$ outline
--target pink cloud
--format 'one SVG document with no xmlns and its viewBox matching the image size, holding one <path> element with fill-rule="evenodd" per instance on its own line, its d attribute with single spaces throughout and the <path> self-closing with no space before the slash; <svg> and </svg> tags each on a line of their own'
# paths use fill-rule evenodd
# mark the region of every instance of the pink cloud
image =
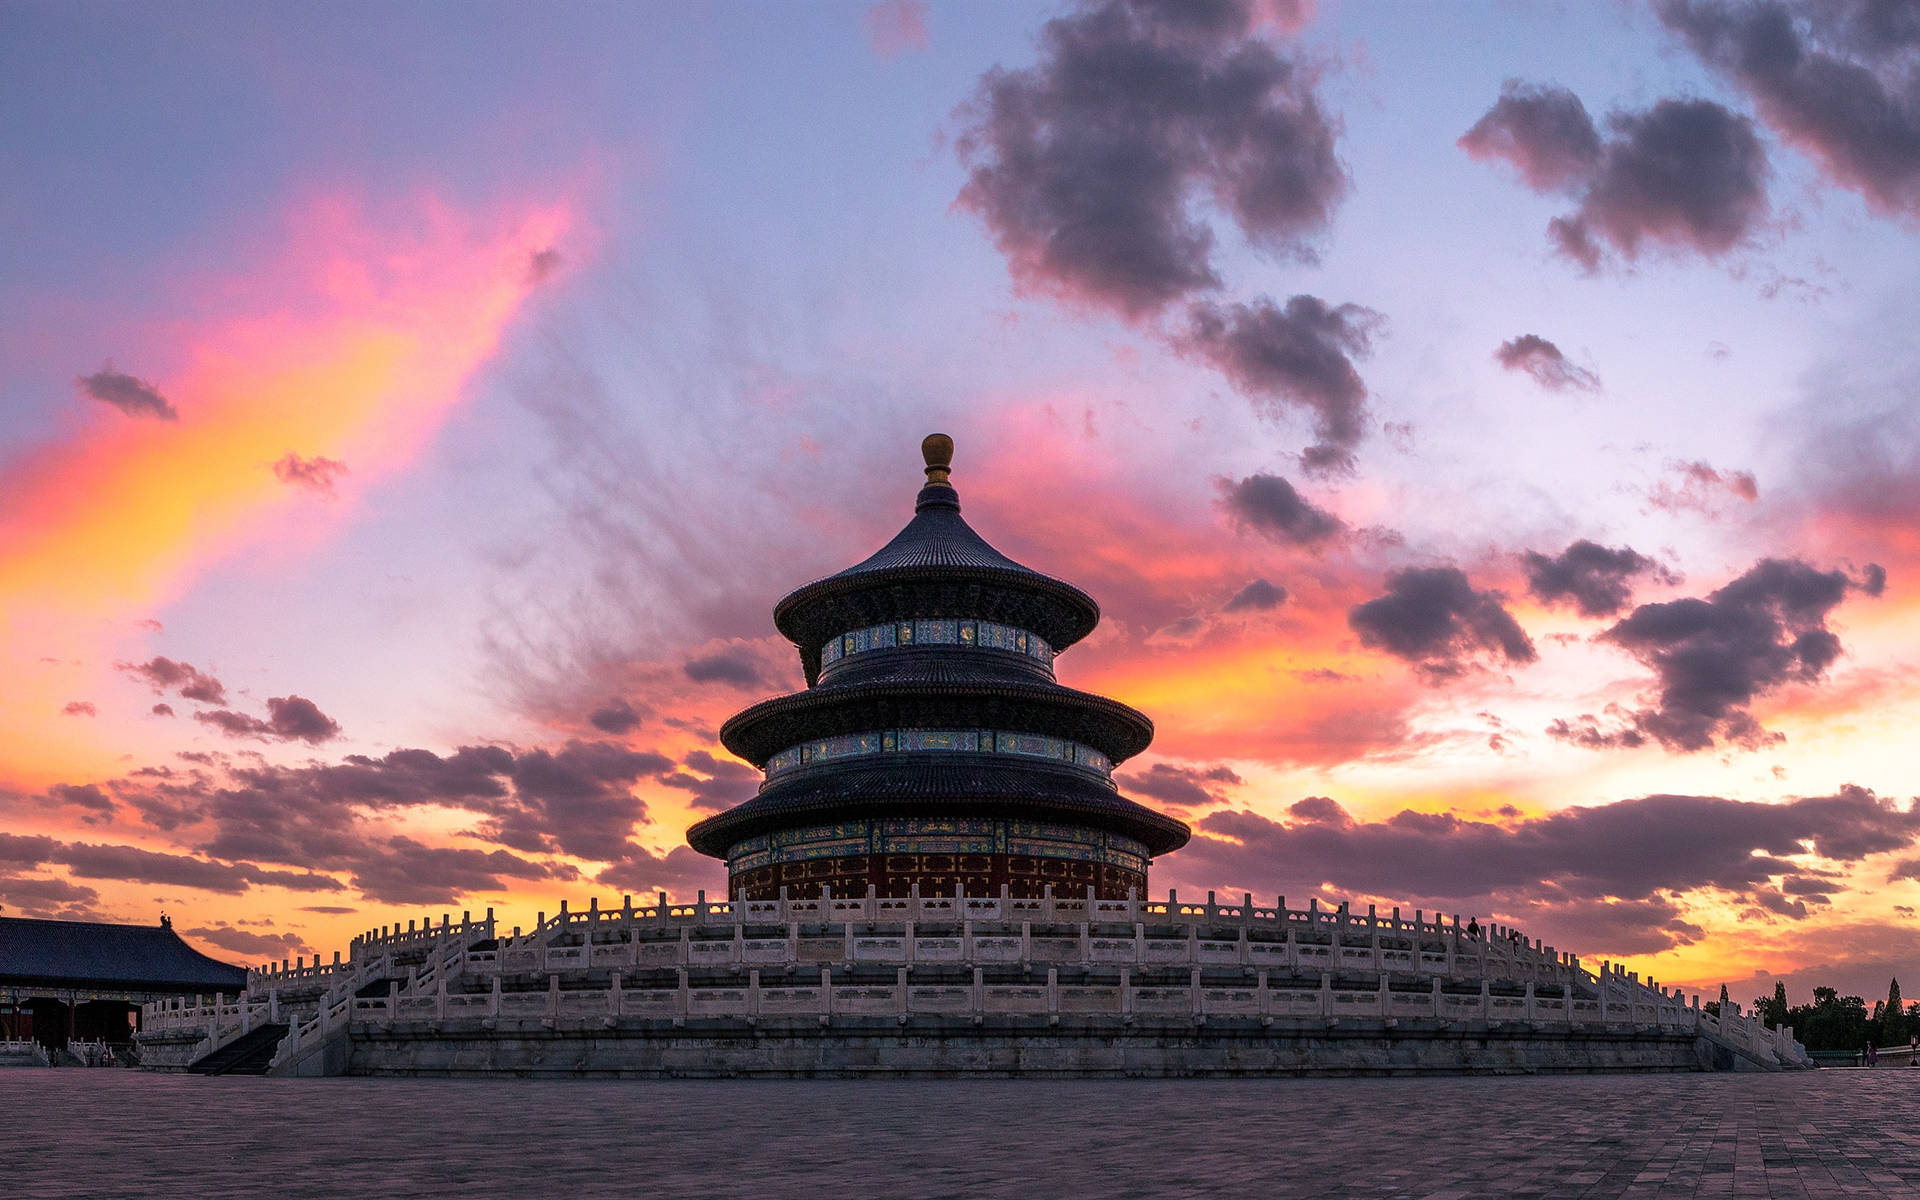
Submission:
<svg viewBox="0 0 1920 1200">
<path fill-rule="evenodd" d="M 869 41 L 874 51 L 884 58 L 893 58 L 907 53 L 924 51 L 929 43 L 926 25 L 927 5 L 923 0 L 881 0 L 868 8 L 864 15 L 864 24 Z"/>
</svg>

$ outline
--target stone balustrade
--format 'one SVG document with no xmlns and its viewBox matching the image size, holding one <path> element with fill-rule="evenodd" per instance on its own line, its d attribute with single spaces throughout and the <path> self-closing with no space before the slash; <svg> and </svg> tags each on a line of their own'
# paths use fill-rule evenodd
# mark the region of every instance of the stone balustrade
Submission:
<svg viewBox="0 0 1920 1200">
<path fill-rule="evenodd" d="M 208 996 L 170 997 L 148 1003 L 142 1007 L 141 1029 L 143 1033 L 198 1029 L 217 1042 L 229 1041 L 250 1031 L 256 1025 L 276 1022 L 279 1018 L 277 996 L 270 993 L 265 998 Z"/>
<path fill-rule="evenodd" d="M 1165 901 L 1046 895 L 1031 899 L 971 895 L 879 897 L 870 890 L 864 897 L 709 902 L 702 891 L 694 904 L 674 904 L 662 893 L 656 904 L 636 906 L 628 895 L 619 909 L 600 907 L 596 898 L 586 910 L 569 910 L 564 902 L 555 917 L 541 913 L 534 930 L 503 939 L 498 954 L 503 969 L 565 969 L 593 965 L 624 965 L 602 943 L 615 936 L 631 947 L 641 930 L 684 929 L 694 957 L 660 965 L 786 961 L 773 955 L 800 952 L 795 935 L 783 951 L 763 937 L 735 961 L 697 932 L 782 926 L 798 929 L 828 925 L 844 927 L 867 926 L 1078 925 L 1102 930 L 1091 946 L 1052 947 L 1043 939 L 1041 958 L 1200 964 L 1253 961 L 1246 957 L 1223 959 L 1218 945 L 1177 947 L 1167 943 L 1170 932 L 1197 943 L 1199 929 L 1240 928 L 1237 940 L 1254 944 L 1253 956 L 1271 956 L 1276 939 L 1298 948 L 1267 965 L 1479 975 L 1543 982 L 1571 979 L 1579 972 L 1579 959 L 1499 925 L 1471 937 L 1457 915 L 1403 918 L 1398 907 L 1387 914 L 1321 907 L 1316 899 L 1303 909 L 1257 906 L 1249 893 L 1238 903 L 1220 903 L 1211 891 L 1205 903 L 1183 904 L 1172 891 Z M 1005 948 L 989 945 L 987 938 L 948 961 L 1005 961 Z M 844 957 L 849 961 L 890 961 L 876 938 L 865 938 Z M 1135 949 L 1116 949 L 1108 932 L 1112 926 L 1135 926 Z M 908 950 L 904 961 L 931 961 L 941 948 L 928 943 Z"/>
<path fill-rule="evenodd" d="M 372 1026 L 466 1018 L 571 1021 L 626 1018 L 678 1022 L 707 1017 L 753 1021 L 763 1017 L 887 1017 L 942 1016 L 980 1020 L 1010 1016 L 1098 1015 L 1107 1017 L 1304 1019 L 1327 1022 L 1414 1019 L 1499 1025 L 1512 1021 L 1570 1030 L 1630 1026 L 1694 1030 L 1707 1015 L 1699 1010 L 1644 1001 L 1609 1004 L 1576 996 L 1540 994 L 1530 982 L 1516 995 L 1495 992 L 1485 980 L 1474 993 L 1449 992 L 1436 977 L 1423 989 L 1401 990 L 1386 977 L 1363 989 L 1323 973 L 1316 983 L 1257 970 L 1252 977 L 1226 981 L 1194 968 L 1182 984 L 1168 984 L 1162 971 L 1145 980 L 1124 968 L 1113 981 L 1077 982 L 1056 966 L 1028 981 L 988 980 L 985 967 L 972 968 L 970 981 L 918 981 L 913 968 L 899 967 L 891 985 L 836 977 L 833 968 L 767 980 L 757 967 L 734 982 L 698 981 L 681 969 L 674 987 L 625 987 L 616 976 L 606 988 L 563 989 L 556 974 L 545 991 L 505 991 L 499 986 L 477 993 L 430 992 L 359 998 L 352 1002 L 351 1021 Z"/>
<path fill-rule="evenodd" d="M 0 1039 L 0 1066 L 22 1066 L 45 1067 L 50 1065 L 50 1058 L 44 1046 L 30 1039 Z"/>
<path fill-rule="evenodd" d="M 439 925 L 435 925 L 431 916 L 409 921 L 404 929 L 396 922 L 390 926 L 380 926 L 356 936 L 350 944 L 349 960 L 383 952 L 391 954 L 413 947 L 450 939 L 470 941 L 488 939 L 494 936 L 495 924 L 494 909 L 488 908 L 483 919 L 474 919 L 469 912 L 463 911 L 460 921 L 454 923 L 448 913 L 441 913 Z"/>
<path fill-rule="evenodd" d="M 531 937 L 465 956 L 468 974 L 550 972 L 657 967 L 738 968 L 831 963 L 895 965 L 932 964 L 982 965 L 1235 966 L 1335 972 L 1396 972 L 1416 975 L 1481 976 L 1546 983 L 1573 982 L 1577 967 L 1501 953 L 1482 944 L 1445 941 L 1427 944 L 1413 934 L 1349 933 L 1351 941 L 1290 926 L 1270 930 L 1210 927 L 1199 921 L 1179 926 L 1011 923 L 964 921 L 959 928 L 902 926 L 865 928 L 859 921 L 832 927 L 790 925 L 777 936 L 766 936 L 770 928 L 739 924 L 622 928 L 610 920 L 571 945 Z"/>
<path fill-rule="evenodd" d="M 662 893 L 655 904 L 635 906 L 628 895 L 619 909 L 601 908 L 594 898 L 586 910 L 568 910 L 566 902 L 551 920 L 543 914 L 531 936 L 555 933 L 617 919 L 667 925 L 838 923 L 956 922 L 965 920 L 1026 921 L 1042 924 L 1083 922 L 1132 924 L 1243 923 L 1259 927 L 1286 924 L 1345 933 L 1388 932 L 1400 935 L 1468 936 L 1459 915 L 1427 917 L 1421 910 L 1404 919 L 1398 906 L 1383 915 L 1371 904 L 1364 915 L 1343 904 L 1335 908 L 1322 907 L 1316 898 L 1305 909 L 1287 909 L 1282 896 L 1273 907 L 1257 906 L 1249 892 L 1239 903 L 1221 903 L 1211 891 L 1204 903 L 1182 903 L 1172 891 L 1164 901 L 1134 898 L 1112 900 L 1086 895 L 1054 895 L 1051 888 L 1041 898 L 967 895 L 920 896 L 917 887 L 909 897 L 880 897 L 871 888 L 864 897 L 783 898 L 763 901 L 708 901 L 703 890 L 694 903 L 673 903 Z M 1478 935 L 1480 939 L 1530 955 L 1557 958 L 1554 949 L 1505 926 L 1493 925 Z"/>
<path fill-rule="evenodd" d="M 354 959 L 343 960 L 340 953 L 335 950 L 332 962 L 323 964 L 317 955 L 310 965 L 303 956 L 296 957 L 291 964 L 285 959 L 276 964 L 270 962 L 249 968 L 249 988 L 266 985 L 285 988 L 303 983 L 317 983 L 323 986 L 331 984 L 336 977 L 353 969 Z"/>
<path fill-rule="evenodd" d="M 274 1059 L 276 1073 L 330 1073 L 346 1067 L 347 1038 L 471 1021 L 473 1028 L 641 1028 L 799 1020 L 837 1028 L 843 1017 L 966 1027 L 1014 1019 L 1203 1025 L 1212 1022 L 1391 1028 L 1402 1021 L 1569 1033 L 1632 1030 L 1709 1039 L 1759 1063 L 1802 1063 L 1805 1053 L 1788 1030 L 1769 1030 L 1733 1009 L 1715 1018 L 1699 1002 L 1605 962 L 1591 972 L 1575 957 L 1498 925 L 1471 936 L 1459 918 L 1323 907 L 1258 906 L 1252 901 L 1104 900 L 1091 896 L 875 896 L 744 902 L 633 903 L 541 914 L 532 930 L 497 938 L 493 917 L 387 926 L 355 939 L 347 961 L 256 972 L 243 1001 L 162 1002 L 148 1009 L 149 1028 L 205 1029 L 209 1051 L 267 1019 L 291 1025 Z M 301 997 L 286 1004 L 283 985 Z"/>
</svg>

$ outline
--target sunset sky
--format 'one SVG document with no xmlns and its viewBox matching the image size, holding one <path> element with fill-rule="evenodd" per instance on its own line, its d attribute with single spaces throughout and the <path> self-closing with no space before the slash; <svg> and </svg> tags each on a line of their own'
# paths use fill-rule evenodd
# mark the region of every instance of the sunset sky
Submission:
<svg viewBox="0 0 1920 1200">
<path fill-rule="evenodd" d="M 716 742 L 730 713 L 803 680 L 769 613 L 784 592 L 865 556 L 910 517 L 924 433 L 950 432 L 964 514 L 999 550 L 1094 594 L 1103 624 L 1057 664 L 1063 683 L 1126 700 L 1157 722 L 1153 748 L 1117 773 L 1125 792 L 1191 822 L 1194 842 L 1153 865 L 1154 887 L 1356 901 L 1505 920 L 1562 948 L 1745 1001 L 1784 977 L 1797 1004 L 1816 982 L 1883 997 L 1890 974 L 1920 976 L 1920 342 L 1920 15 L 1889 0 L 1432 5 L 1260 0 L 1046 4 L 121 4 L 0 1 L 0 912 L 174 924 L 209 953 L 243 963 L 339 949 L 366 926 L 494 905 L 509 925 L 593 896 L 725 889 L 724 869 L 684 846 L 689 823 L 751 795 L 759 776 Z"/>
</svg>

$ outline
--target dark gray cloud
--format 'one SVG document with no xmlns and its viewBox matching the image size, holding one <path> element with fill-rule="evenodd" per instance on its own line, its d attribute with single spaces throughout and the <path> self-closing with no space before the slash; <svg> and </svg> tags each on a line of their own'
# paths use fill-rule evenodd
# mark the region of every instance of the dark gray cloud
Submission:
<svg viewBox="0 0 1920 1200">
<path fill-rule="evenodd" d="M 353 755 L 339 765 L 296 768 L 233 768 L 234 787 L 199 788 L 200 815 L 216 827 L 204 850 L 225 856 L 250 856 L 276 862 L 309 862 L 327 870 L 358 870 L 380 835 L 365 826 L 363 813 L 413 806 L 446 806 L 480 815 L 480 835 L 520 852 L 561 852 L 602 859 L 619 848 L 648 808 L 631 793 L 634 782 L 672 767 L 672 760 L 608 743 L 569 741 L 558 752 L 543 748 L 517 755 L 500 747 L 463 747 L 447 757 L 411 748 L 378 758 Z"/>
<path fill-rule="evenodd" d="M 20 835 L 0 832 L 0 867 L 14 868 L 35 866 L 48 861 L 59 844 L 51 837 L 40 835 Z"/>
<path fill-rule="evenodd" d="M 257 883 L 308 891 L 339 891 L 342 885 L 332 877 L 320 873 L 267 870 L 247 862 L 219 862 L 188 855 L 171 854 L 128 845 L 69 843 L 54 849 L 48 861 L 65 865 L 72 876 L 183 887 L 228 894 L 241 894 Z"/>
<path fill-rule="evenodd" d="M 1600 135 L 1580 99 L 1567 89 L 1508 80 L 1494 106 L 1456 143 L 1476 159 L 1498 158 L 1511 162 L 1535 191 L 1575 190 L 1597 171 L 1603 154 Z"/>
<path fill-rule="evenodd" d="M 1131 769 L 1115 778 L 1123 790 L 1184 808 L 1196 808 L 1228 802 L 1220 789 L 1221 785 L 1240 786 L 1245 781 L 1226 765 L 1206 767 L 1187 767 L 1157 761 L 1144 771 Z"/>
<path fill-rule="evenodd" d="M 616 735 L 628 733 L 643 723 L 643 717 L 628 700 L 616 697 L 589 713 L 588 720 L 590 724 L 604 732 Z"/>
<path fill-rule="evenodd" d="M 1626 952 L 1628 940 L 1644 951 L 1699 937 L 1699 927 L 1676 928 L 1677 899 L 1696 892 L 1725 894 L 1767 907 L 1792 907 L 1782 892 L 1786 881 L 1810 876 L 1806 856 L 1839 864 L 1910 847 L 1920 835 L 1920 813 L 1850 785 L 1833 794 L 1762 804 L 1707 796 L 1657 795 L 1568 809 L 1535 818 L 1498 823 L 1408 810 L 1379 821 L 1357 821 L 1330 799 L 1315 796 L 1293 806 L 1285 823 L 1244 811 L 1213 812 L 1195 821 L 1197 836 L 1179 856 L 1179 870 L 1223 883 L 1256 882 L 1300 896 L 1326 887 L 1339 894 L 1403 897 L 1429 908 L 1491 907 L 1532 917 L 1548 933 L 1582 936 L 1585 951 Z M 1612 909 L 1607 929 L 1577 923 L 1580 912 L 1621 903 L 1638 906 Z"/>
<path fill-rule="evenodd" d="M 1771 173 L 1765 152 L 1748 120 L 1708 99 L 1662 99 L 1644 112 L 1616 112 L 1607 118 L 1607 135 L 1600 135 L 1577 98 L 1564 89 L 1508 82 L 1497 104 L 1458 142 L 1472 156 L 1510 161 L 1537 192 L 1569 192 L 1579 199 L 1574 212 L 1551 221 L 1548 232 L 1560 251 L 1591 271 L 1597 269 L 1608 249 L 1631 261 L 1650 245 L 1716 258 L 1742 243 L 1770 214 L 1766 187 Z"/>
<path fill-rule="evenodd" d="M 114 807 L 113 800 L 97 785 L 56 784 L 48 790 L 49 798 L 59 804 L 83 809 L 99 814 L 112 814 Z"/>
<path fill-rule="evenodd" d="M 557 249 L 549 247 L 529 253 L 525 278 L 528 283 L 536 285 L 550 278 L 564 263 L 564 258 Z"/>
<path fill-rule="evenodd" d="M 15 907 L 20 913 L 30 916 L 99 920 L 99 915 L 90 909 L 99 899 L 97 890 L 62 878 L 12 875 L 0 871 L 0 900 Z"/>
<path fill-rule="evenodd" d="M 116 663 L 117 668 L 144 680 L 158 694 L 177 688 L 177 694 L 183 698 L 209 704 L 224 705 L 227 701 L 224 685 L 216 677 L 198 670 L 190 664 L 156 656 L 144 664 Z"/>
<path fill-rule="evenodd" d="M 1648 736 L 1633 724 L 1630 717 L 1614 714 L 1609 726 L 1603 728 L 1598 717 L 1590 713 L 1571 719 L 1554 719 L 1544 730 L 1551 739 L 1586 749 L 1631 749 L 1646 745 Z"/>
<path fill-rule="evenodd" d="M 1535 662 L 1537 654 L 1529 637 L 1504 606 L 1504 596 L 1496 591 L 1475 589 L 1466 575 L 1455 567 L 1397 569 L 1386 577 L 1386 594 L 1350 608 L 1347 622 L 1367 646 L 1378 648 L 1415 665 L 1431 682 L 1462 675 L 1477 657 L 1497 657 L 1513 665 Z"/>
<path fill-rule="evenodd" d="M 1189 307 L 1187 326 L 1173 341 L 1177 349 L 1220 370 L 1265 416 L 1277 417 L 1289 407 L 1310 412 L 1320 444 L 1308 453 L 1335 471 L 1340 453 L 1363 439 L 1367 428 L 1367 389 L 1351 359 L 1368 353 L 1384 319 L 1377 312 L 1355 304 L 1332 306 L 1311 295 L 1294 295 L 1282 309 L 1264 296 L 1250 303 L 1199 302 Z"/>
<path fill-rule="evenodd" d="M 1237 526 L 1285 544 L 1312 545 L 1344 534 L 1345 527 L 1338 517 L 1311 504 L 1284 478 L 1263 473 L 1257 473 L 1237 481 L 1220 481 L 1221 502 Z"/>
<path fill-rule="evenodd" d="M 503 850 L 429 846 L 401 835 L 371 843 L 352 866 L 351 885 L 373 901 L 394 904 L 450 904 L 463 895 L 509 890 L 509 881 L 536 882 L 547 880 L 573 881 L 579 872 L 564 864 L 536 862 Z"/>
<path fill-rule="evenodd" d="M 985 222 L 1021 287 L 1138 316 L 1154 314 L 1172 302 L 1219 285 L 1204 209 L 1222 212 L 1257 247 L 1301 257 L 1310 254 L 1308 239 L 1324 229 L 1348 185 L 1334 148 L 1338 127 L 1314 96 L 1311 77 L 1252 34 L 1257 12 L 1252 0 L 1170 4 L 1139 0 L 1103 0 L 1046 23 L 1037 65 L 1012 71 L 996 67 L 983 78 L 954 144 L 969 177 L 957 201 Z"/>
<path fill-rule="evenodd" d="M 176 811 L 182 823 L 209 822 L 212 827 L 200 849 L 217 857 L 258 859 L 336 869 L 354 864 L 378 835 L 365 828 L 364 814 L 414 807 L 444 807 L 485 815 L 519 804 L 509 782 L 515 763 L 514 753 L 500 746 L 463 747 L 446 757 L 418 749 L 395 750 L 379 760 L 352 754 L 339 763 L 297 767 L 227 766 L 223 782 L 206 775 L 142 796 L 131 788 L 121 787 L 121 798 L 129 804 Z"/>
<path fill-rule="evenodd" d="M 317 745 L 340 735 L 341 729 L 339 723 L 322 713 L 313 702 L 298 696 L 268 698 L 269 717 L 267 723 L 274 737 L 283 740 L 301 740 L 310 745 Z"/>
<path fill-rule="evenodd" d="M 262 719 L 225 709 L 196 712 L 193 719 L 214 727 L 231 737 L 286 741 L 300 740 L 310 745 L 317 745 L 339 736 L 342 730 L 338 722 L 328 717 L 311 701 L 298 696 L 268 698 L 268 719 Z"/>
<path fill-rule="evenodd" d="M 92 717 L 97 716 L 97 706 L 89 701 L 71 701 L 62 707 L 62 715 Z"/>
<path fill-rule="evenodd" d="M 131 416 L 148 416 L 164 420 L 177 420 L 178 414 L 172 404 L 152 384 L 133 376 L 116 371 L 110 362 L 101 370 L 91 375 L 80 377 L 75 381 L 85 395 L 110 405 Z"/>
<path fill-rule="evenodd" d="M 1261 578 L 1250 582 L 1225 603 L 1223 612 L 1258 611 L 1270 610 L 1283 604 L 1289 596 L 1286 589 Z"/>
<path fill-rule="evenodd" d="M 1895 0 L 1825 0 L 1807 5 L 1765 2 L 1734 5 L 1698 0 L 1660 0 L 1658 14 L 1708 66 L 1739 86 L 1754 102 L 1764 120 L 1781 138 L 1813 157 L 1830 180 L 1863 196 L 1874 211 L 1920 222 L 1920 15 L 1913 5 Z"/>
<path fill-rule="evenodd" d="M 763 686 L 763 679 L 758 665 L 747 655 L 724 652 L 689 659 L 683 666 L 683 672 L 690 679 L 698 683 L 720 682 L 743 688 Z"/>
<path fill-rule="evenodd" d="M 605 861 L 627 841 L 635 825 L 646 819 L 646 803 L 630 791 L 641 777 L 669 771 L 674 764 L 662 754 L 632 750 L 613 743 L 570 740 L 556 753 L 543 748 L 521 753 L 511 768 L 515 803 L 496 805 L 486 830 L 491 839 L 513 848 L 533 852 L 561 851 L 581 858 Z"/>
<path fill-rule="evenodd" d="M 1770 215 L 1766 186 L 1771 173 L 1764 151 L 1748 120 L 1711 101 L 1666 99 L 1643 114 L 1617 114 L 1609 120 L 1614 137 L 1575 214 L 1553 220 L 1549 230 L 1561 250 L 1590 270 L 1598 267 L 1604 242 L 1627 259 L 1637 259 L 1646 243 L 1717 257 L 1733 249 Z"/>
<path fill-rule="evenodd" d="M 1524 334 L 1504 342 L 1495 352 L 1495 360 L 1506 369 L 1524 372 L 1542 387 L 1557 391 L 1595 391 L 1601 386 L 1597 374 L 1572 362 L 1553 342 L 1533 334 Z"/>
<path fill-rule="evenodd" d="M 322 887 L 318 880 L 343 874 L 369 898 L 390 903 L 436 903 L 464 893 L 502 890 L 505 880 L 574 879 L 574 867 L 527 856 L 558 852 L 605 861 L 623 853 L 633 827 L 645 819 L 645 803 L 630 793 L 637 780 L 672 769 L 671 759 L 609 743 L 570 741 L 559 747 L 517 753 L 499 746 L 467 746 L 445 756 L 421 749 L 399 749 L 377 759 L 353 754 L 338 763 L 289 767 L 214 761 L 185 779 L 161 773 L 116 782 L 122 801 L 142 811 L 167 813 L 180 826 L 201 830 L 199 850 L 213 859 L 235 860 L 227 876 L 231 891 L 245 884 Z M 474 835 L 500 844 L 492 848 L 431 847 L 378 826 L 370 816 L 418 807 L 460 810 L 480 818 Z M 291 863 L 317 875 L 267 871 L 250 862 Z"/>
<path fill-rule="evenodd" d="M 168 883 L 238 894 L 260 885 L 321 892 L 355 887 L 372 899 L 390 903 L 440 902 L 466 893 L 502 890 L 514 881 L 578 879 L 577 868 L 542 856 L 564 854 L 602 862 L 623 862 L 633 856 L 632 834 L 646 819 L 646 805 L 632 790 L 642 779 L 699 771 L 710 788 L 739 783 L 752 771 L 698 751 L 686 757 L 684 772 L 665 756 L 607 742 L 577 741 L 519 752 L 501 746 L 465 746 L 446 756 L 417 748 L 288 767 L 223 754 L 181 754 L 189 766 L 145 767 L 111 783 L 111 799 L 189 844 L 196 854 L 172 854 L 129 846 L 67 845 L 51 839 L 0 834 L 0 869 L 66 863 L 75 875 Z M 398 833 L 381 817 L 414 809 L 444 809 L 473 815 L 476 826 L 461 835 L 496 844 L 434 848 Z M 82 804 L 104 788 L 84 784 L 71 802 Z"/>
<path fill-rule="evenodd" d="M 1585 539 L 1575 541 L 1553 558 L 1530 550 L 1520 555 L 1531 595 L 1546 603 L 1571 602 L 1582 615 L 1590 617 L 1612 616 L 1631 602 L 1633 580 L 1644 575 L 1665 583 L 1675 582 L 1674 576 L 1656 561 L 1627 547 L 1608 548 Z"/>
<path fill-rule="evenodd" d="M 602 885 L 621 889 L 627 893 L 644 895 L 662 891 L 677 897 L 704 890 L 717 898 L 726 894 L 725 866 L 717 860 L 701 855 L 684 845 L 675 846 L 662 855 L 635 843 L 628 843 L 621 854 L 595 880 Z"/>
<path fill-rule="evenodd" d="M 1751 748 L 1780 739 L 1763 729 L 1748 708 L 1754 699 L 1789 683 L 1816 683 L 1843 651 L 1838 637 L 1826 626 L 1827 616 L 1857 584 L 1840 571 L 1821 572 L 1798 560 L 1766 559 L 1708 596 L 1641 605 L 1600 637 L 1622 648 L 1653 670 L 1659 686 L 1656 704 L 1633 713 L 1632 726 L 1675 751 L 1700 751 L 1722 742 Z"/>
<path fill-rule="evenodd" d="M 268 727 L 264 721 L 246 714 L 224 709 L 195 712 L 194 719 L 217 729 L 228 736 L 237 738 L 252 737 L 264 738 L 268 736 Z"/>
<path fill-rule="evenodd" d="M 215 925 L 186 928 L 181 931 L 184 936 L 206 942 L 221 949 L 253 959 L 284 959 L 306 949 L 306 941 L 301 935 L 290 933 L 269 933 L 239 928 L 223 922 Z"/>
<path fill-rule="evenodd" d="M 419 806 L 489 813 L 513 800 L 508 780 L 516 759 L 505 747 L 463 747 L 446 757 L 418 749 L 398 749 L 378 759 L 353 754 L 336 764 L 315 764 L 301 767 L 227 766 L 224 785 L 205 772 L 144 790 L 137 786 L 120 786 L 121 799 L 142 811 L 149 823 L 165 829 L 209 820 L 214 828 L 202 849 L 217 856 L 338 866 L 350 861 L 366 835 L 360 828 L 362 814 Z"/>
<path fill-rule="evenodd" d="M 1354 475 L 1357 466 L 1354 454 L 1345 447 L 1324 443 L 1309 446 L 1300 452 L 1297 460 L 1303 472 L 1315 478 L 1328 478 Z"/>
<path fill-rule="evenodd" d="M 337 479 L 349 473 L 346 463 L 320 456 L 305 460 L 293 452 L 288 453 L 271 465 L 277 479 L 291 486 L 299 487 L 329 498 L 335 496 Z"/>
<path fill-rule="evenodd" d="M 705 750 L 694 750 L 683 759 L 685 769 L 673 771 L 659 776 L 660 783 L 691 793 L 690 803 L 697 808 L 720 811 L 753 798 L 762 780 L 760 772 L 741 762 L 716 758 Z"/>
<path fill-rule="evenodd" d="M 171 705 L 164 703 L 156 703 L 151 707 L 150 714 L 156 716 L 173 717 L 175 712 Z"/>
</svg>

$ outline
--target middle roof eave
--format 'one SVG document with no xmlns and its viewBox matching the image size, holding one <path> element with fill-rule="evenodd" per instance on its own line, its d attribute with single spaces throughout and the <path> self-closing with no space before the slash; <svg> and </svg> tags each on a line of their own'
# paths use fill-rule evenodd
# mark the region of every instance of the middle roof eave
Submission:
<svg viewBox="0 0 1920 1200">
<path fill-rule="evenodd" d="M 721 727 L 721 740 L 728 750 L 758 767 L 779 751 L 813 739 L 892 728 L 991 728 L 1061 737 L 1091 745 L 1117 763 L 1144 751 L 1153 739 L 1153 723 L 1145 715 L 1118 701 L 1049 683 L 888 681 L 819 688 L 763 701 L 735 715 Z"/>
</svg>

